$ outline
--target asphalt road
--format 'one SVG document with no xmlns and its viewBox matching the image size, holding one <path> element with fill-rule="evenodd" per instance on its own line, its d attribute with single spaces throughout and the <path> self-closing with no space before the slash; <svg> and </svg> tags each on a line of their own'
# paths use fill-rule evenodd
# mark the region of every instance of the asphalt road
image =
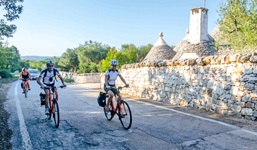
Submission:
<svg viewBox="0 0 257 150">
<path fill-rule="evenodd" d="M 102 107 L 99 107 L 96 101 L 99 91 L 99 86 L 94 84 L 81 85 L 71 84 L 65 89 L 58 89 L 59 95 L 60 118 L 61 119 L 59 128 L 55 128 L 52 120 L 48 120 L 44 114 L 44 108 L 40 104 L 39 97 L 40 89 L 35 80 L 30 82 L 32 90 L 28 93 L 28 98 L 25 98 L 20 87 L 20 80 L 13 83 L 8 92 L 8 99 L 5 103 L 5 109 L 11 114 L 8 123 L 13 133 L 12 141 L 13 149 L 94 149 L 132 149 L 130 150 L 140 149 L 229 149 L 233 150 L 238 149 L 257 149 L 257 122 L 223 121 L 220 119 L 213 119 L 209 117 L 204 113 L 195 113 L 176 109 L 166 105 L 128 98 L 127 101 L 132 109 L 133 121 L 131 129 L 124 130 L 119 121 L 116 115 L 112 121 L 107 121 L 104 115 Z"/>
</svg>

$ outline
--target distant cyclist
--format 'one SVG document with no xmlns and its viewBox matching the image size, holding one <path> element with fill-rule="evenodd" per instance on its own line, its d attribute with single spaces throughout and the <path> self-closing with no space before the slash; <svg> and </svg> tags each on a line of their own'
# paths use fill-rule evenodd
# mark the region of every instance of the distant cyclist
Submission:
<svg viewBox="0 0 257 150">
<path fill-rule="evenodd" d="M 32 79 L 32 77 L 25 67 L 23 67 L 21 72 L 20 75 L 20 79 L 22 79 L 22 81 L 25 81 L 27 80 L 27 85 L 28 83 L 28 90 L 30 90 L 30 84 L 29 80 L 28 80 L 26 79 L 31 79 Z M 23 90 L 23 86 L 26 86 L 22 84 L 22 88 Z"/>
<path fill-rule="evenodd" d="M 56 95 L 56 100 L 58 100 L 58 96 L 57 89 L 55 87 L 55 76 L 57 75 L 60 79 L 64 87 L 66 87 L 66 86 L 62 77 L 58 70 L 55 68 L 54 67 L 54 62 L 50 60 L 46 62 L 46 64 L 47 68 L 42 71 L 39 76 L 37 80 L 37 83 L 42 87 L 40 88 L 44 89 L 46 95 L 45 96 L 45 114 L 49 114 L 49 110 L 48 105 L 49 94 L 51 89 L 45 88 L 45 85 L 54 88 L 54 91 Z M 41 81 L 42 78 L 43 84 Z"/>
<path fill-rule="evenodd" d="M 126 82 L 125 80 L 120 73 L 116 68 L 118 64 L 118 61 L 116 60 L 111 60 L 110 64 L 111 66 L 111 68 L 110 69 L 106 71 L 105 77 L 105 81 L 104 88 L 106 92 L 109 96 L 106 106 L 109 106 L 114 96 L 114 93 L 116 96 L 117 92 L 117 89 L 114 89 L 110 87 L 115 87 L 115 83 L 118 76 L 119 76 L 123 83 L 127 86 L 129 86 Z M 109 111 L 109 107 L 105 107 L 106 111 Z"/>
</svg>

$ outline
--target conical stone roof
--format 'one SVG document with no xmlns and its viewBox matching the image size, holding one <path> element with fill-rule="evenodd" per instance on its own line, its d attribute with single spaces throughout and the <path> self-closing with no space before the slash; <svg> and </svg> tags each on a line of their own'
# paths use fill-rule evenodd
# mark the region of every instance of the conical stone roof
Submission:
<svg viewBox="0 0 257 150">
<path fill-rule="evenodd" d="M 189 57 L 195 58 L 196 57 L 200 57 L 214 55 L 218 52 L 215 48 L 214 45 L 214 39 L 209 35 L 208 34 L 209 40 L 207 41 L 202 41 L 196 44 L 193 44 L 189 42 L 188 36 L 185 37 L 174 49 L 176 52 L 176 54 L 173 60 L 183 59 L 184 55 L 185 54 L 189 55 L 186 57 L 190 58 Z"/>
<path fill-rule="evenodd" d="M 148 53 L 147 55 L 142 62 L 145 63 L 152 63 L 157 62 L 163 60 L 167 60 L 171 59 L 175 56 L 176 52 L 172 50 L 170 46 L 164 41 L 162 37 L 163 37 L 163 33 L 162 32 L 159 34 L 159 38 L 151 49 Z"/>
</svg>

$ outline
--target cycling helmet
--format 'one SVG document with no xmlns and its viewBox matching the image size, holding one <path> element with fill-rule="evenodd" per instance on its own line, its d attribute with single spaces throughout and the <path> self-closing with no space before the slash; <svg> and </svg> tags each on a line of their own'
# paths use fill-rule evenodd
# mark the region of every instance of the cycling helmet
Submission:
<svg viewBox="0 0 257 150">
<path fill-rule="evenodd" d="M 49 60 L 46 62 L 46 66 L 49 67 L 50 65 L 54 65 L 54 62 L 51 60 Z"/>
<path fill-rule="evenodd" d="M 110 64 L 113 66 L 117 66 L 118 65 L 118 61 L 113 59 L 114 60 L 111 60 Z"/>
</svg>

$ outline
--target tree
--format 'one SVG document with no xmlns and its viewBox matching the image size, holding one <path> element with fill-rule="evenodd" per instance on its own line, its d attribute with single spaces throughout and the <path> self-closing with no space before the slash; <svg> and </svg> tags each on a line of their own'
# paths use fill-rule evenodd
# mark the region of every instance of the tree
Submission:
<svg viewBox="0 0 257 150">
<path fill-rule="evenodd" d="M 20 55 L 18 50 L 15 46 L 7 47 L 0 46 L 0 68 L 3 69 L 9 69 L 7 70 L 14 71 L 20 69 L 19 60 L 20 62 Z"/>
<path fill-rule="evenodd" d="M 17 29 L 16 25 L 12 24 L 8 24 L 8 22 L 11 22 L 19 18 L 19 15 L 22 13 L 23 7 L 22 5 L 18 5 L 20 4 L 24 1 L 22 0 L 0 0 L 0 7 L 3 7 L 3 11 L 4 10 L 7 12 L 2 16 L 5 18 L 1 19 L 0 20 L 0 39 L 2 39 L 4 37 L 12 37 L 12 36 L 16 30 Z"/>
<path fill-rule="evenodd" d="M 66 52 L 63 53 L 60 59 L 59 66 L 61 70 L 67 71 L 76 72 L 79 62 L 78 60 L 78 56 L 76 51 L 72 49 L 67 49 Z"/>
<path fill-rule="evenodd" d="M 98 67 L 99 69 L 98 63 L 99 65 L 100 61 L 106 57 L 106 55 L 110 49 L 110 46 L 101 44 L 102 43 L 94 42 L 90 40 L 90 41 L 84 43 L 86 44 L 81 45 L 77 48 L 74 49 L 77 51 L 77 52 L 79 64 L 79 69 L 78 73 L 99 72 L 98 71 Z"/>
<path fill-rule="evenodd" d="M 128 64 L 131 63 L 135 63 L 137 61 L 138 57 L 138 51 L 137 47 L 133 44 L 124 44 L 123 46 L 122 44 L 121 52 L 122 52 L 124 56 L 125 56 L 127 57 L 123 58 L 123 61 Z"/>
<path fill-rule="evenodd" d="M 257 46 L 257 36 L 256 38 L 257 30 L 257 13 L 256 0 L 227 0 L 226 3 L 223 3 L 220 8 L 220 16 L 219 23 L 221 35 L 217 42 L 221 43 L 223 41 L 227 41 L 231 46 L 232 48 L 236 50 L 243 49 L 249 49 L 256 48 Z"/>
<path fill-rule="evenodd" d="M 137 62 L 141 62 L 146 56 L 153 46 L 152 44 L 147 44 L 149 45 L 139 47 L 138 54 Z"/>
<path fill-rule="evenodd" d="M 106 58 L 101 61 L 100 64 L 100 71 L 103 72 L 109 69 L 110 67 L 110 62 L 112 59 L 116 59 L 118 52 L 116 49 L 110 49 L 110 50 L 107 54 Z M 120 62 L 119 65 L 120 67 Z"/>
</svg>

